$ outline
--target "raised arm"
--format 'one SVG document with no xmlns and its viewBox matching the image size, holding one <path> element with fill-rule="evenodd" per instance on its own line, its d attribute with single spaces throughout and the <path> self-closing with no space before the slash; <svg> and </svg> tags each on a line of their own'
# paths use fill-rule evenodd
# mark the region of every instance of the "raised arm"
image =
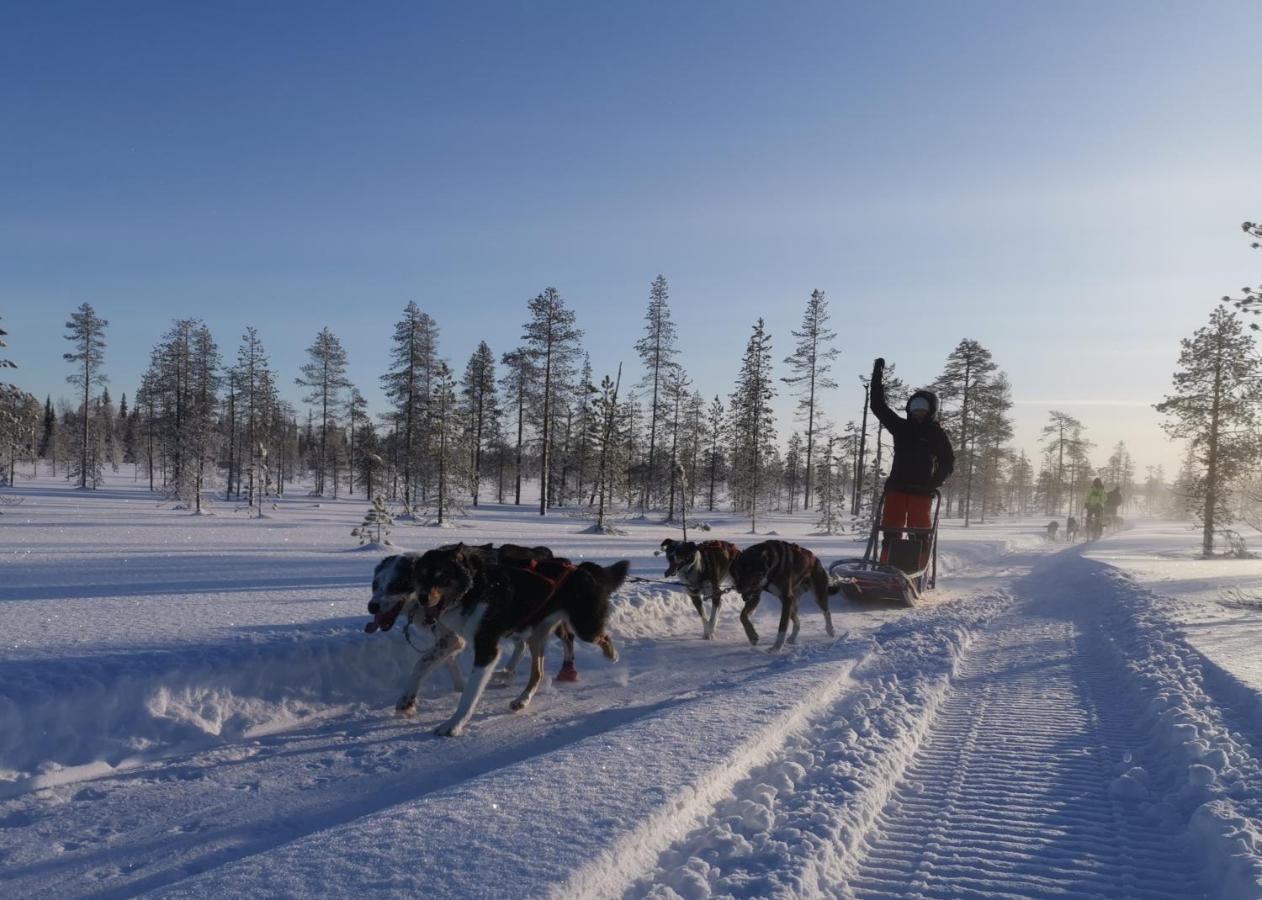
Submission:
<svg viewBox="0 0 1262 900">
<path fill-rule="evenodd" d="M 883 357 L 875 360 L 870 387 L 870 408 L 882 424 L 893 433 L 897 433 L 905 421 L 891 410 L 886 403 L 883 382 L 883 374 L 885 363 Z"/>
</svg>

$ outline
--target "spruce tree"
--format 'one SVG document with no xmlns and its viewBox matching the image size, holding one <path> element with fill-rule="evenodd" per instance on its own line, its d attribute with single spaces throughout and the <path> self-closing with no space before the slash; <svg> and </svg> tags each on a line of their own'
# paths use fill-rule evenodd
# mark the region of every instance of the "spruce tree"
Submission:
<svg viewBox="0 0 1262 900">
<path fill-rule="evenodd" d="M 514 505 L 521 505 L 525 417 L 531 387 L 537 375 L 530 352 L 525 348 L 519 348 L 503 355 L 501 360 L 505 367 L 505 373 L 502 377 L 501 382 L 506 398 L 515 414 L 515 436 L 514 469 L 515 476 Z"/>
<path fill-rule="evenodd" d="M 399 436 L 405 515 L 409 514 L 416 500 L 418 482 L 423 486 L 427 484 L 429 471 L 427 418 L 429 397 L 434 369 L 437 364 L 438 326 L 432 317 L 421 311 L 414 302 L 409 302 L 400 321 L 396 324 L 392 342 L 391 357 L 392 367 L 381 379 L 386 396 L 394 405 Z"/>
<path fill-rule="evenodd" d="M 764 489 L 763 470 L 775 446 L 776 433 L 772 404 L 775 394 L 771 357 L 771 342 L 763 319 L 759 318 L 752 330 L 729 406 L 730 431 L 732 439 L 732 492 L 735 506 L 750 513 L 751 533 L 756 533 L 760 493 Z"/>
<path fill-rule="evenodd" d="M 67 332 L 65 338 L 73 343 L 74 351 L 63 354 L 64 361 L 75 364 L 76 368 L 73 374 L 67 376 L 67 381 L 82 388 L 81 418 L 79 440 L 79 488 L 86 489 L 93 474 L 99 478 L 100 460 L 88 458 L 96 446 L 91 436 L 93 417 L 90 399 L 93 385 L 104 385 L 107 379 L 103 371 L 105 342 L 105 330 L 109 323 L 98 316 L 93 307 L 85 302 L 72 314 L 66 324 Z M 96 478 L 92 478 L 95 487 Z"/>
<path fill-rule="evenodd" d="M 1211 314 L 1209 324 L 1181 342 L 1182 347 L 1173 381 L 1174 391 L 1154 407 L 1169 418 L 1162 426 L 1171 437 L 1187 441 L 1192 482 L 1184 487 L 1202 524 L 1202 555 L 1208 558 L 1213 555 L 1215 530 L 1232 522 L 1231 495 L 1238 480 L 1254 462 L 1258 448 L 1257 426 L 1259 403 L 1256 387 L 1262 368 L 1253 339 L 1237 316 L 1220 306 Z"/>
<path fill-rule="evenodd" d="M 803 508 L 810 508 L 812 495 L 812 468 L 816 439 L 830 427 L 820 412 L 821 394 L 838 386 L 830 376 L 832 363 L 840 351 L 830 343 L 836 339 L 836 333 L 828 328 L 829 314 L 825 292 L 815 289 L 808 300 L 801 328 L 792 332 L 797 342 L 793 353 L 784 360 L 793 374 L 780 379 L 797 391 L 798 399 L 797 415 L 806 425 L 805 437 L 804 490 Z M 790 500 L 790 512 L 794 505 Z"/>
<path fill-rule="evenodd" d="M 470 427 L 469 441 L 470 453 L 470 488 L 472 504 L 477 507 L 479 500 L 484 450 L 492 431 L 492 424 L 500 415 L 496 385 L 495 356 L 486 342 L 482 340 L 468 361 L 461 384 L 461 393 L 464 416 Z"/>
<path fill-rule="evenodd" d="M 648 454 L 640 500 L 641 515 L 645 514 L 657 489 L 657 443 L 659 423 L 669 415 L 669 405 L 663 395 L 666 382 L 676 364 L 676 330 L 671 318 L 668 304 L 669 292 L 666 280 L 660 273 L 651 284 L 648 308 L 645 315 L 645 334 L 634 344 L 645 370 L 645 374 L 641 382 L 649 401 L 647 413 L 649 432 Z"/>
<path fill-rule="evenodd" d="M 540 426 L 542 430 L 540 446 L 540 516 L 546 515 L 549 500 L 552 457 L 552 444 L 555 428 L 552 420 L 568 368 L 578 351 L 578 342 L 583 332 L 575 326 L 575 317 L 555 288 L 549 287 L 529 303 L 530 318 L 523 328 L 523 339 L 542 378 L 538 399 L 541 413 Z"/>
<path fill-rule="evenodd" d="M 340 405 L 342 392 L 351 386 L 346 376 L 347 357 L 341 343 L 326 326 L 318 334 L 314 342 L 308 349 L 309 361 L 301 367 L 302 376 L 294 380 L 297 385 L 309 388 L 309 392 L 303 397 L 305 402 L 318 404 L 320 409 L 320 429 L 315 469 L 316 480 L 314 488 L 316 495 L 324 495 L 326 487 L 325 479 L 330 453 L 331 430 L 334 423 L 334 413 Z"/>
<path fill-rule="evenodd" d="M 954 416 L 943 415 L 954 424 L 953 430 L 956 440 L 957 470 L 962 476 L 963 488 L 959 511 L 966 527 L 970 524 L 974 474 L 977 467 L 976 438 L 979 416 L 978 395 L 989 389 L 997 367 L 990 352 L 975 340 L 963 339 L 948 356 L 946 365 L 936 384 L 936 388 L 943 403 L 957 402 L 959 407 Z"/>
</svg>

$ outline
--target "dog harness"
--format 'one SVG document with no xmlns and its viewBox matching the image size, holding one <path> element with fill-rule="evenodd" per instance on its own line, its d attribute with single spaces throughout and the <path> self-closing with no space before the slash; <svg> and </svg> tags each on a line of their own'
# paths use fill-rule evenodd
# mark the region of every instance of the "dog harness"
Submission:
<svg viewBox="0 0 1262 900">
<path fill-rule="evenodd" d="M 520 567 L 520 571 L 531 575 L 548 585 L 548 593 L 533 611 L 520 621 L 518 629 L 529 622 L 541 610 L 547 606 L 571 575 L 578 567 L 566 560 L 558 559 L 552 559 L 543 561 L 531 560 L 528 565 Z M 541 570 L 545 569 L 552 570 L 552 575 Z"/>
</svg>

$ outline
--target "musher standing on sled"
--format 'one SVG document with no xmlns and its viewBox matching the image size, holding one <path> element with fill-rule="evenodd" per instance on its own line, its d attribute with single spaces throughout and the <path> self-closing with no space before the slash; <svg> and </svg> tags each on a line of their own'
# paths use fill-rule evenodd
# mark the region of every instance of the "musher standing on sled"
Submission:
<svg viewBox="0 0 1262 900">
<path fill-rule="evenodd" d="M 935 393 L 925 390 L 914 391 L 906 404 L 906 420 L 893 412 L 886 403 L 883 382 L 884 358 L 877 358 L 874 365 L 870 390 L 870 408 L 882 424 L 892 434 L 894 454 L 890 472 L 886 482 L 882 527 L 932 528 L 932 496 L 951 474 L 954 467 L 954 453 L 949 437 L 937 421 L 938 401 Z M 888 563 L 888 550 L 883 541 L 881 563 Z M 927 566 L 927 559 L 921 559 L 921 567 Z"/>
</svg>

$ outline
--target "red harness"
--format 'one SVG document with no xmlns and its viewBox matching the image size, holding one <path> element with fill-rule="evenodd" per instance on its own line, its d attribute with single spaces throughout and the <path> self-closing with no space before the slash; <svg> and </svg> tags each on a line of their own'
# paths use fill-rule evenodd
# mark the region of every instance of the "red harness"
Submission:
<svg viewBox="0 0 1262 900">
<path fill-rule="evenodd" d="M 568 579 L 571 574 L 579 568 L 567 560 L 560 559 L 540 560 L 531 560 L 527 566 L 520 567 L 520 571 L 532 575 L 548 585 L 549 589 L 545 597 L 531 613 L 523 618 L 519 624 L 518 628 L 527 623 L 541 610 L 546 607 Z M 540 570 L 546 568 L 552 570 L 552 575 Z"/>
</svg>

